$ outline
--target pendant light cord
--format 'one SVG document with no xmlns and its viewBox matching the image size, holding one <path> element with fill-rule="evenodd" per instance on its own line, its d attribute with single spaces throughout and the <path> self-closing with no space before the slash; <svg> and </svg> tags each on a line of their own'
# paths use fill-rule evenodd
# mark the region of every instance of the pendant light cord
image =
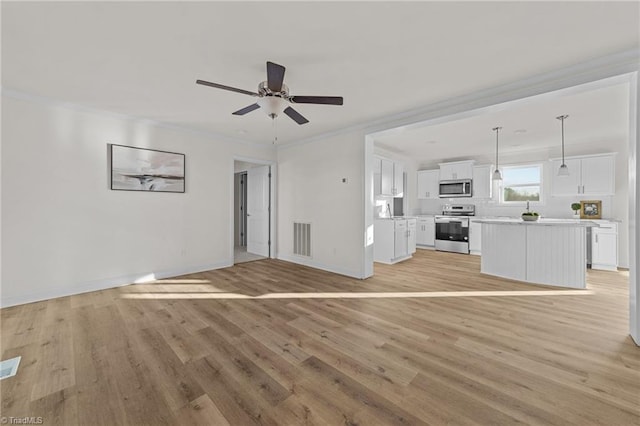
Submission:
<svg viewBox="0 0 640 426">
<path fill-rule="evenodd" d="M 564 116 L 561 120 L 561 129 L 562 147 L 562 164 L 565 164 L 565 158 L 564 139 Z"/>
<path fill-rule="evenodd" d="M 495 131 L 496 131 L 496 170 L 499 170 L 498 155 L 499 144 L 498 143 L 498 139 L 499 129 L 500 131 L 501 127 L 496 127 L 492 129 Z"/>
<path fill-rule="evenodd" d="M 562 164 L 564 167 L 565 163 L 565 156 L 564 135 L 564 120 L 569 117 L 567 116 L 569 115 L 563 115 L 556 117 L 556 118 L 561 121 L 561 137 L 562 157 Z"/>
</svg>

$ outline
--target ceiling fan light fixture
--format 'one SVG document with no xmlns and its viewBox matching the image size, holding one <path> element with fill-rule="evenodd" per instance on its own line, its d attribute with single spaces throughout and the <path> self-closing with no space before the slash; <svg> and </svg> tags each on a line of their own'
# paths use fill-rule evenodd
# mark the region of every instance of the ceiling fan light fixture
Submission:
<svg viewBox="0 0 640 426">
<path fill-rule="evenodd" d="M 561 165 L 558 170 L 557 176 L 562 177 L 566 177 L 570 175 L 569 169 L 565 163 L 564 142 L 564 121 L 569 115 L 561 115 L 555 118 L 561 121 L 561 127 L 562 131 L 561 135 L 562 145 L 562 161 Z"/>
<path fill-rule="evenodd" d="M 268 116 L 274 119 L 280 115 L 288 106 L 288 102 L 282 98 L 278 96 L 265 96 L 258 99 L 256 103 L 263 109 Z"/>
</svg>

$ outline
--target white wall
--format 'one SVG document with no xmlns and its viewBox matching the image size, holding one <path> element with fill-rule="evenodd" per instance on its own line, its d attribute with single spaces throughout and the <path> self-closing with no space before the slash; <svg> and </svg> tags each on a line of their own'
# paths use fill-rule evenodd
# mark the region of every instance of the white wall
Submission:
<svg viewBox="0 0 640 426">
<path fill-rule="evenodd" d="M 278 152 L 278 230 L 278 258 L 304 264 L 358 278 L 363 278 L 364 252 L 364 195 L 365 187 L 364 176 L 365 172 L 364 165 L 365 149 L 363 132 L 352 132 L 311 142 L 280 148 Z M 293 255 L 293 221 L 308 222 L 312 223 L 312 259 Z M 343 178 L 347 179 L 346 183 L 341 182 Z"/>
<path fill-rule="evenodd" d="M 636 344 L 640 346 L 640 275 L 638 271 L 640 264 L 640 226 L 638 226 L 638 215 L 640 211 L 640 186 L 637 179 L 640 174 L 640 161 L 638 161 L 638 145 L 640 141 L 640 108 L 638 104 L 640 97 L 640 85 L 638 81 L 638 72 L 635 72 L 631 81 L 630 112 L 629 164 L 629 216 L 630 220 L 629 233 L 630 283 L 629 301 L 630 323 L 630 334 Z"/>
<path fill-rule="evenodd" d="M 276 154 L 272 147 L 263 148 L 198 133 L 158 126 L 149 122 L 22 97 L 2 95 L 2 284 L 1 305 L 6 306 L 130 283 L 153 274 L 162 277 L 232 265 L 233 259 L 230 244 L 233 225 L 231 214 L 233 167 L 233 156 L 242 156 L 273 160 Z M 186 194 L 109 191 L 106 145 L 110 143 L 186 153 Z"/>
</svg>

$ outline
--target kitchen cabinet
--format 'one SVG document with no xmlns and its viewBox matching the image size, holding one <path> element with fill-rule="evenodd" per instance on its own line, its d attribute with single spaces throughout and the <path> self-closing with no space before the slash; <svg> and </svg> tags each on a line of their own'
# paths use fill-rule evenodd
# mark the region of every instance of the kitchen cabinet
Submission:
<svg viewBox="0 0 640 426">
<path fill-rule="evenodd" d="M 407 225 L 408 233 L 407 231 L 408 239 L 408 244 L 407 242 L 408 250 L 408 254 L 412 254 L 416 252 L 417 225 L 417 221 L 415 218 L 407 219 Z"/>
<path fill-rule="evenodd" d="M 423 246 L 428 246 L 432 247 L 435 246 L 435 216 L 422 216 L 417 218 L 416 244 Z"/>
<path fill-rule="evenodd" d="M 393 185 L 392 195 L 395 197 L 404 197 L 404 168 L 403 164 L 395 162 L 394 165 L 393 181 L 394 187 Z"/>
<path fill-rule="evenodd" d="M 473 175 L 472 190 L 472 197 L 475 199 L 491 199 L 492 195 L 492 179 L 493 165 L 482 165 L 480 166 L 474 166 L 472 170 Z"/>
<path fill-rule="evenodd" d="M 454 162 L 446 163 L 440 163 L 440 180 L 450 180 L 473 179 L 473 160 L 467 160 L 465 161 Z"/>
<path fill-rule="evenodd" d="M 410 245 L 410 236 L 407 219 L 376 219 L 374 222 L 374 261 L 389 264 L 393 264 L 411 258 L 409 243 Z"/>
<path fill-rule="evenodd" d="M 609 222 L 598 222 L 600 226 L 592 228 L 591 239 L 591 253 L 592 269 L 596 269 L 616 271 L 618 262 L 618 246 L 617 223 Z"/>
<path fill-rule="evenodd" d="M 433 170 L 421 170 L 417 172 L 417 199 L 435 199 L 439 198 L 439 181 L 440 171 L 437 169 Z"/>
<path fill-rule="evenodd" d="M 386 159 L 381 159 L 381 190 L 380 195 L 384 195 L 389 196 L 393 195 L 394 181 L 394 166 L 393 161 Z"/>
<path fill-rule="evenodd" d="M 552 160 L 552 196 L 574 196 L 578 195 L 593 196 L 615 195 L 615 154 L 608 154 L 580 157 L 565 158 L 565 162 L 569 170 L 569 176 L 558 176 L 557 172 L 563 160 L 558 159 Z"/>
<path fill-rule="evenodd" d="M 475 219 L 470 219 L 469 228 L 469 248 L 470 254 L 479 255 L 481 254 L 482 228 L 482 224 L 477 222 Z"/>
<path fill-rule="evenodd" d="M 403 164 L 394 162 L 390 159 L 380 158 L 376 157 L 374 164 L 374 194 L 377 195 L 399 197 L 403 196 L 404 190 L 404 169 Z M 379 174 L 376 173 L 378 161 L 379 161 Z"/>
<path fill-rule="evenodd" d="M 381 193 L 381 166 L 382 160 L 378 157 L 374 157 L 373 162 L 374 188 L 374 194 L 376 195 L 380 195 Z"/>
</svg>

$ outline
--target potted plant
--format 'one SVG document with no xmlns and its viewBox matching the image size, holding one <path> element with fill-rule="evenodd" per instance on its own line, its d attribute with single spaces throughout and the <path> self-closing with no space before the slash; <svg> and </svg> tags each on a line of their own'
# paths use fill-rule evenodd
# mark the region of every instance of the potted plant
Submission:
<svg viewBox="0 0 640 426">
<path fill-rule="evenodd" d="M 571 204 L 571 208 L 574 212 L 573 218 L 580 218 L 580 216 L 579 212 L 581 208 L 581 204 L 579 203 L 573 203 Z"/>
<path fill-rule="evenodd" d="M 527 211 L 523 213 L 522 214 L 521 216 L 524 221 L 537 221 L 540 217 L 539 213 L 530 211 L 529 205 L 529 201 L 527 201 L 526 208 Z"/>
</svg>

